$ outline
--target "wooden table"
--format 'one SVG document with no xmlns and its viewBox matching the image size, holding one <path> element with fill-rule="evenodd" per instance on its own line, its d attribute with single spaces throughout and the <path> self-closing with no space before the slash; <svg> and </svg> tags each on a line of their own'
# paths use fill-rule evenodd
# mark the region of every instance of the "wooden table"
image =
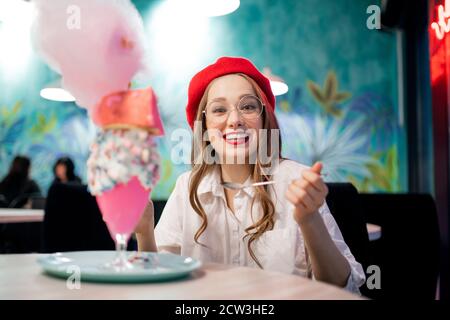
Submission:
<svg viewBox="0 0 450 320">
<path fill-rule="evenodd" d="M 81 282 L 81 289 L 68 289 L 65 280 L 44 275 L 36 261 L 38 254 L 15 255 L 0 255 L 0 299 L 159 299 L 189 300 L 204 299 L 291 299 L 360 299 L 362 298 L 337 287 L 298 276 L 266 271 L 244 267 L 238 267 L 216 264 L 207 264 L 201 269 L 196 271 L 187 279 L 168 282 L 135 284 L 98 284 Z"/>
<path fill-rule="evenodd" d="M 367 223 L 367 229 L 370 242 L 371 241 L 377 240 L 381 237 L 382 231 L 380 226 L 373 224 Z"/>
<path fill-rule="evenodd" d="M 44 218 L 44 210 L 38 209 L 13 209 L 8 208 L 4 209 L 0 209 L 0 223 L 13 223 L 34 222 L 42 222 Z"/>
</svg>

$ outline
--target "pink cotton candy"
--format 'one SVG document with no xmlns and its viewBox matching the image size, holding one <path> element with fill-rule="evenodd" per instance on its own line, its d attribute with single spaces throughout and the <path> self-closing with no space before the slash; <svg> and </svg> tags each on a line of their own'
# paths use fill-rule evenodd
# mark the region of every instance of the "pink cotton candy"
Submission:
<svg viewBox="0 0 450 320">
<path fill-rule="evenodd" d="M 76 98 L 76 102 L 79 106 L 90 109 L 105 95 L 115 91 L 127 89 L 132 78 L 142 66 L 144 52 L 143 47 L 144 32 L 142 20 L 136 9 L 129 0 L 59 0 L 55 1 L 41 0 L 35 0 L 37 15 L 33 25 L 33 38 L 35 46 L 48 64 L 56 71 L 62 75 L 64 87 Z"/>
</svg>

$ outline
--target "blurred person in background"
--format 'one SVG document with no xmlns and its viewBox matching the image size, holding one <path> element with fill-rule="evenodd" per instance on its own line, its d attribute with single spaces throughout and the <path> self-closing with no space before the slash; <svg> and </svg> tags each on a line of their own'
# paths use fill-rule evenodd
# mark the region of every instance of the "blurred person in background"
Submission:
<svg viewBox="0 0 450 320">
<path fill-rule="evenodd" d="M 24 156 L 16 156 L 12 162 L 8 173 L 0 183 L 0 206 L 5 207 L 22 208 L 27 204 L 30 197 L 35 196 L 40 196 L 41 194 L 40 188 L 36 182 L 30 178 L 29 173 L 30 175 L 31 162 L 29 158 Z"/>
<path fill-rule="evenodd" d="M 68 157 L 62 157 L 57 160 L 54 165 L 53 170 L 54 175 L 54 179 L 52 184 L 57 183 L 72 183 L 81 184 L 82 182 L 80 178 L 75 174 L 75 166 L 73 161 Z"/>
</svg>

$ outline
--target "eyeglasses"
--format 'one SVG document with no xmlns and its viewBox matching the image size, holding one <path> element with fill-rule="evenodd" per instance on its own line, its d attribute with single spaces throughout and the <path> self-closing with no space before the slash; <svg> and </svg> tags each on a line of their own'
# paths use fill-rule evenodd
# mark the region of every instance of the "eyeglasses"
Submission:
<svg viewBox="0 0 450 320">
<path fill-rule="evenodd" d="M 257 97 L 253 95 L 246 95 L 241 98 L 236 107 L 236 109 L 242 119 L 247 120 L 254 120 L 258 118 L 263 112 L 264 105 L 261 100 Z M 211 101 L 202 112 L 208 119 L 217 124 L 225 122 L 228 118 L 229 114 L 234 110 L 229 104 L 222 101 Z"/>
</svg>

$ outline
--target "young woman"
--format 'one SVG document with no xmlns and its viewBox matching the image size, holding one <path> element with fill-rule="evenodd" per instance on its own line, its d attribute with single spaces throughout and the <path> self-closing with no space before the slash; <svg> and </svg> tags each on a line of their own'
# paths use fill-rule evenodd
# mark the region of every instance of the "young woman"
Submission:
<svg viewBox="0 0 450 320">
<path fill-rule="evenodd" d="M 81 180 L 75 173 L 75 166 L 73 161 L 68 157 L 63 157 L 58 159 L 55 163 L 53 167 L 54 178 L 53 183 L 73 183 L 82 184 Z"/>
<path fill-rule="evenodd" d="M 189 85 L 187 112 L 188 122 L 192 129 L 195 125 L 192 155 L 192 170 L 181 175 L 177 180 L 175 188 L 168 200 L 157 226 L 153 228 L 153 203 L 149 203 L 136 230 L 139 251 L 167 251 L 193 257 L 205 262 L 213 262 L 262 268 L 310 277 L 356 292 L 366 279 L 361 265 L 356 262 L 325 202 L 328 190 L 321 176 L 322 164 L 317 162 L 311 168 L 281 157 L 281 139 L 277 138 L 278 126 L 274 113 L 275 101 L 268 79 L 258 71 L 250 61 L 242 58 L 222 57 L 195 75 Z M 235 190 L 223 187 L 222 182 L 245 184 L 272 180 L 273 184 Z M 267 150 L 273 167 L 268 171 L 258 154 L 261 149 Z M 265 128 L 267 135 L 259 135 Z"/>
</svg>

